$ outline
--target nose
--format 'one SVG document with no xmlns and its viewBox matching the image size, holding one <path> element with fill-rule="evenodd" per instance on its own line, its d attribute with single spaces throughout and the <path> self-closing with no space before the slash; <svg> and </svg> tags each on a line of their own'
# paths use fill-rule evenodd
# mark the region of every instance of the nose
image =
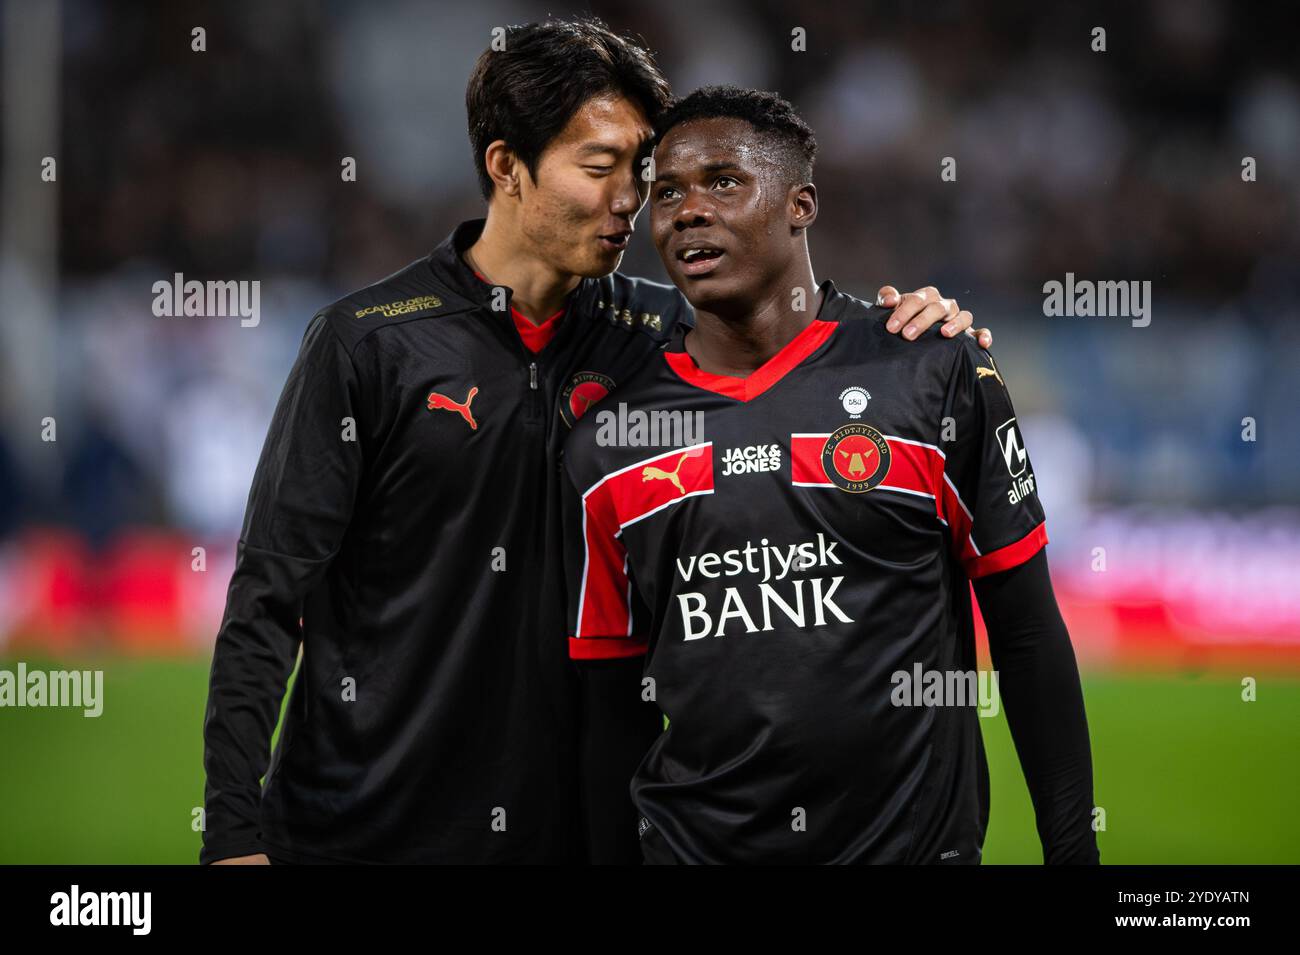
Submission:
<svg viewBox="0 0 1300 955">
<path fill-rule="evenodd" d="M 692 227 L 705 227 L 714 224 L 714 214 L 711 203 L 699 193 L 690 189 L 675 211 L 673 218 L 673 228 L 679 232 Z"/>
<path fill-rule="evenodd" d="M 611 204 L 611 213 L 618 216 L 625 216 L 636 213 L 641 206 L 643 197 L 638 188 L 638 182 L 634 175 L 619 188 Z"/>
</svg>

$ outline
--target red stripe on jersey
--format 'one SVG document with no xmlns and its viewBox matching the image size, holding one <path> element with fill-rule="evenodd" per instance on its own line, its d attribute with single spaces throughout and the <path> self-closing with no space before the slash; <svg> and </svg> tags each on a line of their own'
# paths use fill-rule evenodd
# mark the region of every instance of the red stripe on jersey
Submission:
<svg viewBox="0 0 1300 955">
<path fill-rule="evenodd" d="M 891 463 L 887 478 L 879 487 L 920 493 L 938 499 L 937 489 L 944 487 L 943 476 L 944 459 L 934 448 L 918 443 L 912 443 L 895 437 L 885 436 L 890 452 Z M 938 516 L 946 518 L 936 500 L 936 512 Z"/>
<path fill-rule="evenodd" d="M 648 642 L 644 637 L 612 638 L 584 637 L 584 638 L 569 637 L 569 655 L 571 659 L 580 660 L 613 659 L 641 656 L 647 652 Z"/>
<path fill-rule="evenodd" d="M 828 434 L 791 434 L 791 479 L 794 484 L 832 487 L 836 487 L 826 476 L 822 463 L 822 456 Z"/>
<path fill-rule="evenodd" d="M 609 497 L 619 530 L 655 511 L 695 494 L 712 492 L 714 488 L 712 444 L 706 443 L 689 448 L 674 450 L 643 461 L 608 476 L 589 491 L 588 495 L 603 494 Z"/>
<path fill-rule="evenodd" d="M 1029 543 L 1034 533 L 1025 539 L 1024 546 L 1030 549 L 1016 560 L 1018 544 L 981 556 L 972 539 L 972 517 L 945 471 L 945 457 L 936 447 L 891 436 L 884 436 L 890 450 L 891 462 L 887 480 L 874 490 L 899 491 L 927 496 L 934 500 L 936 517 L 948 527 L 953 548 L 972 578 L 1014 566 L 1032 556 L 1042 545 L 1033 546 Z M 791 483 L 803 486 L 836 488 L 826 475 L 822 463 L 823 450 L 829 434 L 793 434 L 791 438 Z M 1047 537 L 1043 529 L 1043 544 Z"/>
<path fill-rule="evenodd" d="M 583 511 L 584 561 L 575 632 L 570 647 L 570 655 L 575 658 L 588 659 L 609 654 L 615 647 L 615 641 L 603 639 L 599 642 L 603 647 L 591 646 L 589 651 L 575 652 L 576 644 L 584 637 L 631 637 L 630 583 L 627 573 L 627 557 L 609 496 L 598 488 L 584 496 Z"/>
<path fill-rule="evenodd" d="M 926 494 L 934 499 L 937 517 L 948 527 L 953 547 L 964 565 L 979 556 L 972 539 L 972 517 L 945 472 L 946 460 L 944 455 L 934 446 L 895 437 L 886 437 L 891 453 L 892 464 L 888 479 L 879 489 L 893 489 Z"/>
<path fill-rule="evenodd" d="M 627 571 L 627 554 L 620 535 L 625 527 L 661 509 L 692 496 L 713 491 L 712 443 L 667 452 L 607 475 L 583 494 L 584 563 L 575 633 L 570 643 L 570 657 L 585 659 L 631 656 L 645 651 L 645 641 L 631 636 L 630 583 Z"/>
<path fill-rule="evenodd" d="M 746 378 L 713 374 L 701 370 L 687 352 L 665 352 L 664 357 L 674 372 L 688 383 L 740 401 L 749 401 L 772 387 L 826 341 L 838 326 L 836 322 L 814 320 L 779 351 Z"/>
<path fill-rule="evenodd" d="M 973 579 L 1010 569 L 1030 559 L 1049 542 L 1044 522 L 1038 525 L 1024 537 L 1011 544 L 964 562 L 968 577 Z"/>
</svg>

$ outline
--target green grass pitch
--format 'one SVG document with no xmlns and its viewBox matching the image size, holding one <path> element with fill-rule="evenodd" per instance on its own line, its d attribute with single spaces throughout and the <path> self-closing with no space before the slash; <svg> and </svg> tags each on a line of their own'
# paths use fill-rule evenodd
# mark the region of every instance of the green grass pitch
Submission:
<svg viewBox="0 0 1300 955">
<path fill-rule="evenodd" d="M 1124 676 L 1086 672 L 1084 682 L 1093 747 L 1097 802 L 1107 813 L 1100 843 L 1104 863 L 1300 863 L 1300 825 L 1295 812 L 1295 794 L 1300 787 L 1300 679 L 1259 674 L 1258 702 L 1242 702 L 1238 679 L 1208 675 Z M 108 659 L 48 665 L 65 669 L 80 666 L 104 669 L 104 715 L 87 720 L 79 710 L 0 708 L 0 863 L 195 863 L 201 838 L 192 828 L 192 811 L 202 804 L 203 785 L 201 732 L 208 668 L 206 661 Z M 982 721 L 992 776 L 992 808 L 985 863 L 1038 863 L 1041 859 L 1031 808 L 1004 716 Z M 28 669 L 48 666 L 29 658 Z"/>
</svg>

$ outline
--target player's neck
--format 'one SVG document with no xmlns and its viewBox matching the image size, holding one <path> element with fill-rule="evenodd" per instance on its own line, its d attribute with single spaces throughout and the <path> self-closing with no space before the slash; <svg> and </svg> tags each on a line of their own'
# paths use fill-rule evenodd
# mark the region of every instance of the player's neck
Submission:
<svg viewBox="0 0 1300 955">
<path fill-rule="evenodd" d="M 466 261 L 492 284 L 511 288 L 511 305 L 534 323 L 541 323 L 563 307 L 566 296 L 580 283 L 582 277 L 556 270 L 553 266 L 531 253 L 520 232 L 494 214 L 494 209 L 490 207 L 484 228 L 479 238 L 467 251 Z"/>
<path fill-rule="evenodd" d="M 685 338 L 685 347 L 696 364 L 705 372 L 736 377 L 747 377 L 776 355 L 813 321 L 820 308 L 822 296 L 813 275 L 810 262 L 805 259 L 799 266 L 772 284 L 757 298 L 732 306 L 720 305 L 714 310 L 697 308 L 695 327 Z M 793 289 L 802 289 L 802 296 L 796 296 Z M 805 307 L 797 309 L 800 297 Z"/>
</svg>

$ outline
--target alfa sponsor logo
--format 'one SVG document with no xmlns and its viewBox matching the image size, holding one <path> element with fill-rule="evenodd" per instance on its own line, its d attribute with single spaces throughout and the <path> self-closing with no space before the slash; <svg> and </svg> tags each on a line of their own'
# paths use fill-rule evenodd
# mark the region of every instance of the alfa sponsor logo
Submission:
<svg viewBox="0 0 1300 955">
<path fill-rule="evenodd" d="M 1020 476 L 1026 470 L 1027 462 L 1027 453 L 1015 423 L 1016 419 L 1012 418 L 1005 422 L 996 429 L 997 439 L 1008 471 L 1012 477 Z"/>
<path fill-rule="evenodd" d="M 826 440 L 822 453 L 822 465 L 828 479 L 842 490 L 852 493 L 863 493 L 881 484 L 889 473 L 891 454 L 887 441 L 879 431 L 865 424 L 847 424 L 834 431 Z"/>
<path fill-rule="evenodd" d="M 567 425 L 572 427 L 578 418 L 582 417 L 591 406 L 599 402 L 613 390 L 615 383 L 609 376 L 596 372 L 585 371 L 575 374 L 561 394 L 560 409 L 561 416 Z"/>
<path fill-rule="evenodd" d="M 1011 418 L 996 429 L 996 438 L 1007 469 L 1013 480 L 1008 492 L 1008 502 L 1016 505 L 1027 496 L 1036 490 L 1034 474 L 1028 471 L 1028 458 L 1024 443 L 1017 426 L 1015 418 Z"/>
</svg>

